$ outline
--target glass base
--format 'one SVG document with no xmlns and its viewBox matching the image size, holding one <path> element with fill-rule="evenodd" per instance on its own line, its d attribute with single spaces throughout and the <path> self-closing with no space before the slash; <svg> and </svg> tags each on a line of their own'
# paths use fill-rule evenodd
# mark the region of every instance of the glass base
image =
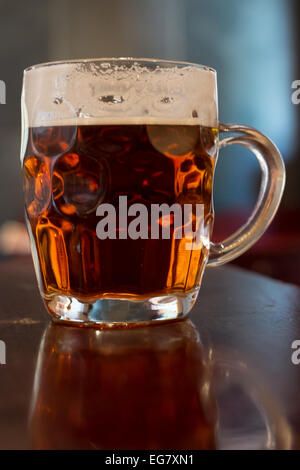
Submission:
<svg viewBox="0 0 300 470">
<path fill-rule="evenodd" d="M 170 294 L 165 296 L 155 297 L 140 300 L 107 298 L 102 298 L 92 302 L 84 302 L 74 297 L 56 294 L 43 299 L 53 319 L 60 322 L 66 322 L 90 325 L 116 326 L 137 323 L 145 323 L 182 318 L 190 311 L 196 300 L 199 288 L 187 294 Z"/>
</svg>

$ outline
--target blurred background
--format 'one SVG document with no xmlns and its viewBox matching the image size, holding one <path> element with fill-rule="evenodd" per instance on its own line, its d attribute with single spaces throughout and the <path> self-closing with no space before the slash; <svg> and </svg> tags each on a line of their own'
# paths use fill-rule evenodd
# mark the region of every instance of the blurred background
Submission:
<svg viewBox="0 0 300 470">
<path fill-rule="evenodd" d="M 297 137 L 300 125 L 300 105 L 291 104 L 292 82 L 300 78 L 300 35 L 298 24 L 300 17 L 300 3 L 295 0 L 253 0 L 249 2 L 237 0 L 91 0 L 26 0 L 0 0 L 0 79 L 6 83 L 6 104 L 0 104 L 0 251 L 2 258 L 28 249 L 23 226 L 12 221 L 23 222 L 23 203 L 19 155 L 20 139 L 20 100 L 23 69 L 33 64 L 52 60 L 91 57 L 129 56 L 162 58 L 191 61 L 211 66 L 218 71 L 219 105 L 220 121 L 246 124 L 256 127 L 273 139 L 283 154 L 287 169 L 287 186 L 279 212 L 269 230 L 255 246 L 235 262 L 241 266 L 282 280 L 300 285 L 300 146 Z M 214 194 L 216 217 L 214 238 L 219 240 L 228 235 L 244 221 L 250 213 L 256 200 L 260 179 L 260 170 L 255 158 L 245 149 L 236 147 L 221 151 L 217 165 Z"/>
</svg>

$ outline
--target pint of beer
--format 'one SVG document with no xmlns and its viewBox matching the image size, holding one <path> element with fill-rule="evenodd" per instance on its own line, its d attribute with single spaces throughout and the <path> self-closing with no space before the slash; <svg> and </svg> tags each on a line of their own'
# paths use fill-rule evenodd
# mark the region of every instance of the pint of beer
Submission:
<svg viewBox="0 0 300 470">
<path fill-rule="evenodd" d="M 177 318 L 188 313 L 196 301 L 206 263 L 219 264 L 235 257 L 253 244 L 266 228 L 277 209 L 284 183 L 284 168 L 278 151 L 270 141 L 253 129 L 242 127 L 219 127 L 217 111 L 216 74 L 211 68 L 193 64 L 164 61 L 125 59 L 101 59 L 43 64 L 25 70 L 22 103 L 23 128 L 21 157 L 23 166 L 26 220 L 30 236 L 36 272 L 42 297 L 52 317 L 56 320 L 85 323 L 134 323 Z M 212 190 L 214 169 L 218 153 L 219 130 L 233 130 L 248 135 L 236 139 L 237 143 L 253 148 L 262 162 L 264 190 L 251 220 L 237 233 L 221 244 L 211 244 L 213 220 Z M 277 174 L 270 173 L 267 167 L 276 168 Z"/>
</svg>

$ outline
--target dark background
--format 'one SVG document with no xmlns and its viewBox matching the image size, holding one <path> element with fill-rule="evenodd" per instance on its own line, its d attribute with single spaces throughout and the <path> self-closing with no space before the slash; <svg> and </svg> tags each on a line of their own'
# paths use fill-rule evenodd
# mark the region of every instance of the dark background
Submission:
<svg viewBox="0 0 300 470">
<path fill-rule="evenodd" d="M 23 205 L 19 154 L 20 142 L 20 95 L 23 69 L 30 65 L 51 60 L 91 57 L 109 57 L 114 56 L 151 57 L 193 61 L 214 67 L 218 72 L 219 106 L 220 121 L 242 123 L 256 127 L 272 139 L 282 152 L 287 168 L 287 186 L 279 212 L 269 230 L 255 246 L 235 262 L 240 265 L 286 281 L 300 284 L 300 171 L 298 134 L 300 123 L 300 105 L 291 104 L 292 81 L 300 78 L 300 34 L 298 26 L 300 18 L 300 4 L 295 0 L 253 0 L 249 1 L 231 0 L 88 0 L 84 2 L 77 0 L 29 0 L 25 2 L 14 0 L 0 0 L 0 79 L 5 81 L 7 89 L 6 104 L 0 105 L 0 226 L 9 221 L 23 219 Z M 214 193 L 216 212 L 215 238 L 220 239 L 231 232 L 247 219 L 256 200 L 259 181 L 259 167 L 253 156 L 244 148 L 230 148 L 221 152 L 217 166 Z"/>
</svg>

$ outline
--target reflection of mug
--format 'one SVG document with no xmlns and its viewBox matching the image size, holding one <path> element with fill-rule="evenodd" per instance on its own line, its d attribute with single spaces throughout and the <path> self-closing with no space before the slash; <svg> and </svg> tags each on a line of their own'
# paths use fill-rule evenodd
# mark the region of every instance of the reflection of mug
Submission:
<svg viewBox="0 0 300 470">
<path fill-rule="evenodd" d="M 262 234 L 274 216 L 281 198 L 285 177 L 283 162 L 277 148 L 264 136 L 254 129 L 244 126 L 218 124 L 217 108 L 216 73 L 211 68 L 194 64 L 165 61 L 125 59 L 101 59 L 52 63 L 31 67 L 25 71 L 22 103 L 23 125 L 22 152 L 26 215 L 39 286 L 44 300 L 53 317 L 62 320 L 81 322 L 132 322 L 171 319 L 187 314 L 195 303 L 205 264 L 218 265 L 233 259 L 249 248 Z M 262 170 L 261 191 L 253 213 L 245 225 L 222 243 L 210 242 L 213 220 L 212 190 L 215 165 L 219 148 L 235 143 L 248 147 L 257 157 Z M 219 142 L 219 132 L 233 132 L 241 135 Z"/>
<path fill-rule="evenodd" d="M 32 445 L 36 449 L 213 449 L 215 445 L 216 413 L 214 400 L 207 385 L 207 368 L 196 330 L 190 322 L 173 322 L 175 323 L 140 329 L 106 329 L 102 331 L 90 328 L 63 327 L 53 324 L 48 327 L 41 344 L 35 377 L 30 424 Z"/>
<path fill-rule="evenodd" d="M 238 360 L 228 351 L 216 350 L 200 342 L 197 330 L 189 320 L 142 328 L 116 329 L 103 329 L 65 327 L 51 324 L 47 329 L 41 343 L 34 383 L 30 421 L 30 431 L 33 448 L 38 449 L 206 449 L 236 447 L 246 447 L 255 442 L 256 448 L 287 448 L 290 444 L 289 429 L 279 407 L 262 379 L 248 367 L 238 354 Z M 260 428 L 253 428 L 254 403 L 263 423 Z M 230 428 L 223 418 L 230 413 Z M 243 399 L 236 393 L 236 389 L 243 390 Z M 240 417 L 237 426 L 233 427 L 238 413 Z M 253 401 L 250 416 L 247 410 Z"/>
</svg>

